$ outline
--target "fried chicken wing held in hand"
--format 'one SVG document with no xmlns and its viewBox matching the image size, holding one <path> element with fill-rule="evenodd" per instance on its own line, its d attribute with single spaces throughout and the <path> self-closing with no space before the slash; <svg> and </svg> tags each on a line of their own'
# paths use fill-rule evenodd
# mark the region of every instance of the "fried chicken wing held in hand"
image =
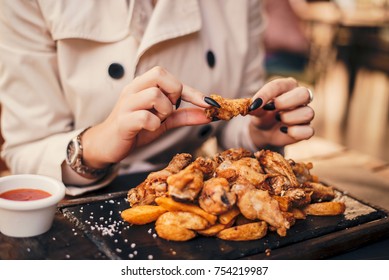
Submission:
<svg viewBox="0 0 389 280">
<path fill-rule="evenodd" d="M 229 120 L 239 115 L 243 116 L 247 115 L 249 111 L 249 107 L 251 103 L 251 98 L 229 99 L 224 98 L 219 95 L 210 95 L 210 97 L 216 101 L 220 106 L 220 108 L 214 106 L 210 108 L 205 109 L 206 116 L 213 120 Z"/>
<path fill-rule="evenodd" d="M 192 157 L 190 154 L 185 153 L 181 153 L 174 156 L 166 168 L 162 169 L 162 170 L 150 173 L 144 181 L 136 187 L 129 190 L 127 197 L 130 206 L 143 205 L 153 204 L 156 197 L 166 194 L 167 190 L 167 185 L 166 181 L 169 176 L 177 173 L 190 164 Z"/>
</svg>

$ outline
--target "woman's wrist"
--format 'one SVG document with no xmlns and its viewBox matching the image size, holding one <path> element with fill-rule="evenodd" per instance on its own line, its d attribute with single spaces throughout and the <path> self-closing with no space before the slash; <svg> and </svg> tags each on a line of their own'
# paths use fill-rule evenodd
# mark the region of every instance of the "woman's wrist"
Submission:
<svg viewBox="0 0 389 280">
<path fill-rule="evenodd" d="M 104 159 L 104 153 L 108 148 L 109 143 L 107 142 L 99 131 L 99 126 L 94 126 L 87 129 L 82 136 L 83 154 L 83 163 L 88 166 L 92 168 L 99 169 L 103 169 L 108 167 L 112 165 L 112 163 Z"/>
<path fill-rule="evenodd" d="M 87 128 L 83 130 L 83 131 L 73 138 L 71 140 L 68 144 L 66 152 L 66 162 L 69 167 L 78 174 L 83 177 L 90 179 L 102 178 L 107 174 L 111 166 L 109 165 L 102 167 L 96 167 L 91 165 L 87 165 L 90 163 L 86 163 L 84 157 L 84 152 L 83 135 L 91 128 Z"/>
<path fill-rule="evenodd" d="M 284 152 L 284 146 L 278 146 L 271 144 L 271 139 L 268 139 L 270 134 L 268 131 L 261 129 L 257 128 L 254 124 L 250 122 L 248 127 L 249 133 L 250 136 L 253 143 L 257 148 L 258 150 L 261 149 L 266 149 L 281 153 L 282 155 Z"/>
</svg>

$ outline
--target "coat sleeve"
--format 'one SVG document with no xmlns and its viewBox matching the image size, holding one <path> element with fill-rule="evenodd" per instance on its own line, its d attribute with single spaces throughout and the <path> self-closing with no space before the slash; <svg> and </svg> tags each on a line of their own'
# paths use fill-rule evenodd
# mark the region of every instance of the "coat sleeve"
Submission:
<svg viewBox="0 0 389 280">
<path fill-rule="evenodd" d="M 40 174 L 66 181 L 63 177 L 61 166 L 64 162 L 66 148 L 68 141 L 83 129 L 74 130 L 73 115 L 62 90 L 57 66 L 56 43 L 52 38 L 39 9 L 39 4 L 34 1 L 14 1 L 1 1 L 0 16 L 0 99 L 2 108 L 1 127 L 5 143 L 2 150 L 2 155 L 12 173 L 29 173 Z M 68 176 L 76 175 L 67 172 Z M 84 181 L 83 184 L 91 184 Z"/>
<path fill-rule="evenodd" d="M 240 97 L 251 97 L 257 92 L 264 83 L 265 73 L 263 64 L 264 62 L 265 50 L 263 44 L 264 21 L 265 19 L 262 6 L 261 1 L 249 0 L 247 7 L 247 45 L 248 43 L 247 53 L 245 59 L 245 66 L 241 74 L 242 84 L 240 88 Z M 249 135 L 248 127 L 250 120 L 250 116 L 244 117 L 237 117 L 228 122 L 224 128 L 218 135 L 219 142 L 222 148 L 241 147 L 254 151 L 258 149 L 253 143 Z"/>
</svg>

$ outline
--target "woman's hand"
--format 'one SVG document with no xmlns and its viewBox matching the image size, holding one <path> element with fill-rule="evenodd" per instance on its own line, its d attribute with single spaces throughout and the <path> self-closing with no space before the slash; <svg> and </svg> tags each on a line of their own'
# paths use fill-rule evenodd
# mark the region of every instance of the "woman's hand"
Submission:
<svg viewBox="0 0 389 280">
<path fill-rule="evenodd" d="M 84 156 L 84 163 L 91 167 L 98 168 L 102 168 L 111 163 L 116 163 L 123 159 L 134 149 L 142 146 L 151 142 L 170 129 L 183 126 L 203 124 L 211 122 L 206 117 L 202 108 L 206 108 L 210 106 L 204 102 L 203 94 L 183 84 L 167 71 L 160 67 L 155 67 L 137 78 L 136 78 L 128 85 L 123 90 L 118 101 L 110 114 L 105 121 L 87 130 L 83 136 Z M 181 99 L 198 106 L 199 107 L 178 109 Z"/>
<path fill-rule="evenodd" d="M 267 145 L 282 146 L 294 143 L 303 140 L 308 139 L 314 135 L 314 130 L 310 124 L 314 117 L 314 110 L 307 105 L 311 102 L 312 96 L 307 88 L 299 86 L 297 82 L 292 78 L 280 78 L 272 81 L 263 86 L 252 98 L 253 102 L 250 107 L 250 114 L 252 118 L 249 129 L 252 140 L 257 147 L 263 147 Z"/>
</svg>

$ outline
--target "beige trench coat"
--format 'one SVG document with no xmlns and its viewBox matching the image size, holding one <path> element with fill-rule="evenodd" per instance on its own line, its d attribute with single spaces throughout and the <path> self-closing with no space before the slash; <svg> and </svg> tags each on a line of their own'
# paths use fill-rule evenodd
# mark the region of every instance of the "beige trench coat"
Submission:
<svg viewBox="0 0 389 280">
<path fill-rule="evenodd" d="M 1 1 L 0 14 L 0 93 L 2 109 L 1 127 L 5 143 L 1 154 L 13 173 L 32 173 L 48 175 L 60 180 L 64 178 L 60 168 L 65 158 L 65 152 L 68 141 L 86 127 L 99 123 L 107 117 L 114 105 L 121 91 L 133 78 L 157 65 L 164 67 L 184 83 L 207 94 L 218 93 L 226 97 L 251 96 L 259 89 L 263 82 L 263 49 L 261 42 L 264 25 L 260 1 L 212 0 L 159 0 L 153 10 L 147 9 L 146 0 L 122 0 L 108 1 L 86 0 Z M 225 148 L 240 146 L 253 149 L 247 130 L 248 117 L 235 119 L 229 123 L 217 122 L 202 126 L 180 128 L 169 132 L 153 143 L 136 151 L 121 163 L 125 166 L 136 166 L 142 162 L 163 163 L 179 152 L 192 152 L 209 137 L 215 135 L 219 137 L 220 143 Z M 119 64 L 124 72 L 123 76 L 110 77 L 109 68 L 114 63 Z M 88 186 L 81 191 L 69 187 L 68 192 L 74 194 L 99 187 L 108 183 L 109 178 L 102 183 Z M 215 58 L 214 65 L 207 58 L 207 52 L 212 52 Z"/>
</svg>

